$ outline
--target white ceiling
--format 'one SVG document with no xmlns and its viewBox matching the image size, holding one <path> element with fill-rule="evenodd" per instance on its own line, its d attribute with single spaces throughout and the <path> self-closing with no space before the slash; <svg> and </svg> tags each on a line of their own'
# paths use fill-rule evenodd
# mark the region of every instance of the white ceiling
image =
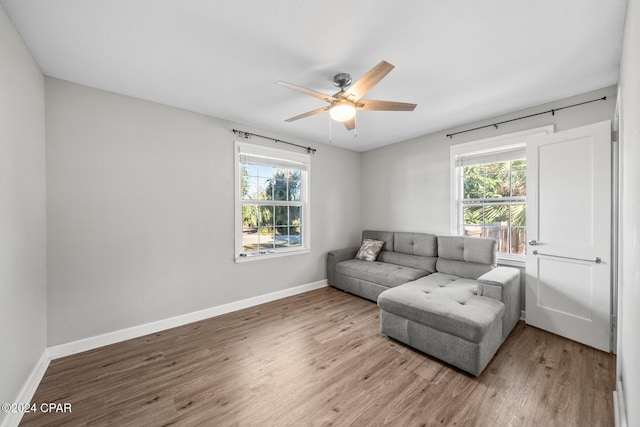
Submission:
<svg viewBox="0 0 640 427">
<path fill-rule="evenodd" d="M 331 78 L 338 72 L 350 72 L 355 80 L 383 59 L 397 66 L 368 94 L 365 98 L 418 103 L 414 112 L 359 112 L 357 119 L 357 139 L 338 122 L 332 124 L 332 144 L 354 150 L 362 151 L 531 106 L 617 84 L 626 0 L 461 0 L 455 1 L 391 0 L 214 0 L 0 0 L 46 75 L 323 143 L 329 141 L 329 119 L 327 113 L 285 124 L 284 119 L 326 105 L 322 101 L 273 84 L 280 79 L 327 93 L 337 92 Z"/>
</svg>

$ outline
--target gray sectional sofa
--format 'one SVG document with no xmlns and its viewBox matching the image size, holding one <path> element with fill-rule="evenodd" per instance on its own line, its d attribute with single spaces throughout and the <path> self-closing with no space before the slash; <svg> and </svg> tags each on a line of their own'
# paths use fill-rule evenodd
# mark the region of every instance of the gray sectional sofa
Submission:
<svg viewBox="0 0 640 427">
<path fill-rule="evenodd" d="M 497 242 L 492 239 L 451 236 L 438 236 L 422 233 L 391 232 L 365 230 L 361 238 L 385 241 L 382 250 L 374 262 L 354 258 L 358 247 L 333 251 L 328 254 L 327 273 L 329 285 L 376 302 L 380 308 L 382 333 L 472 374 L 479 376 L 520 318 L 520 298 L 519 269 L 496 266 Z"/>
</svg>

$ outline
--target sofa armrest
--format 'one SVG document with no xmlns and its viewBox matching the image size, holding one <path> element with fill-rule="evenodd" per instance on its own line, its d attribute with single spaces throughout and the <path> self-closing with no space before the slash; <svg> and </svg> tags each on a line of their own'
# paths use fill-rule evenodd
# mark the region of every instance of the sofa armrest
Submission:
<svg viewBox="0 0 640 427">
<path fill-rule="evenodd" d="M 520 296 L 520 270 L 515 268 L 500 266 L 484 274 L 478 278 L 478 295 L 487 297 L 502 301 L 505 305 L 505 312 L 503 320 L 503 340 L 507 336 L 521 317 Z"/>
<path fill-rule="evenodd" d="M 327 280 L 329 285 L 334 284 L 336 265 L 338 263 L 345 260 L 354 258 L 358 251 L 359 247 L 355 247 L 351 248 L 348 248 L 331 251 L 328 253 L 327 260 Z"/>
<path fill-rule="evenodd" d="M 478 278 L 479 285 L 478 294 L 482 296 L 486 296 L 504 302 L 504 296 L 505 288 L 511 286 L 515 286 L 519 287 L 520 270 L 516 268 L 506 267 L 501 266 L 491 270 Z"/>
</svg>

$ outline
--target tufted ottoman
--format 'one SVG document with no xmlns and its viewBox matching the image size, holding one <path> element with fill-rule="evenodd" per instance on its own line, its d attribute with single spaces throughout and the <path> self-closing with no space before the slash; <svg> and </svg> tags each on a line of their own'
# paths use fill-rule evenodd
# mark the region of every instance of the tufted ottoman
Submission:
<svg viewBox="0 0 640 427">
<path fill-rule="evenodd" d="M 481 287 L 478 280 L 442 273 L 435 273 L 397 287 L 386 290 L 379 295 L 378 300 L 382 333 L 472 374 L 479 376 L 503 342 L 503 317 L 505 313 L 505 306 L 503 302 L 493 298 L 478 295 L 478 291 Z"/>
</svg>

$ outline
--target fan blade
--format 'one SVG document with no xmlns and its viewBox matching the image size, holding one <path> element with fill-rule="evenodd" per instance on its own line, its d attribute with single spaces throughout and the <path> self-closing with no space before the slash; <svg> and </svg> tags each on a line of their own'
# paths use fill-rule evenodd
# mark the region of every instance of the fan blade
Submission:
<svg viewBox="0 0 640 427">
<path fill-rule="evenodd" d="M 345 93 L 345 97 L 353 101 L 358 101 L 388 74 L 394 67 L 393 65 L 383 60 L 364 75 L 349 88 Z"/>
<path fill-rule="evenodd" d="M 355 115 L 353 118 L 344 122 L 343 122 L 347 130 L 349 130 L 349 131 L 354 129 L 356 125 L 356 120 Z"/>
<path fill-rule="evenodd" d="M 319 92 L 300 86 L 286 82 L 282 81 L 278 81 L 274 83 L 286 87 L 293 90 L 300 92 L 322 100 L 328 102 L 339 100 L 331 95 L 329 95 Z"/>
<path fill-rule="evenodd" d="M 290 122 L 304 118 L 317 114 L 327 111 L 330 109 L 330 105 L 325 107 L 321 108 L 307 112 L 291 118 L 285 120 L 286 122 Z"/>
<path fill-rule="evenodd" d="M 358 110 L 383 111 L 413 111 L 417 105 L 417 104 L 398 102 L 389 101 L 373 100 L 362 100 L 355 105 Z"/>
</svg>

